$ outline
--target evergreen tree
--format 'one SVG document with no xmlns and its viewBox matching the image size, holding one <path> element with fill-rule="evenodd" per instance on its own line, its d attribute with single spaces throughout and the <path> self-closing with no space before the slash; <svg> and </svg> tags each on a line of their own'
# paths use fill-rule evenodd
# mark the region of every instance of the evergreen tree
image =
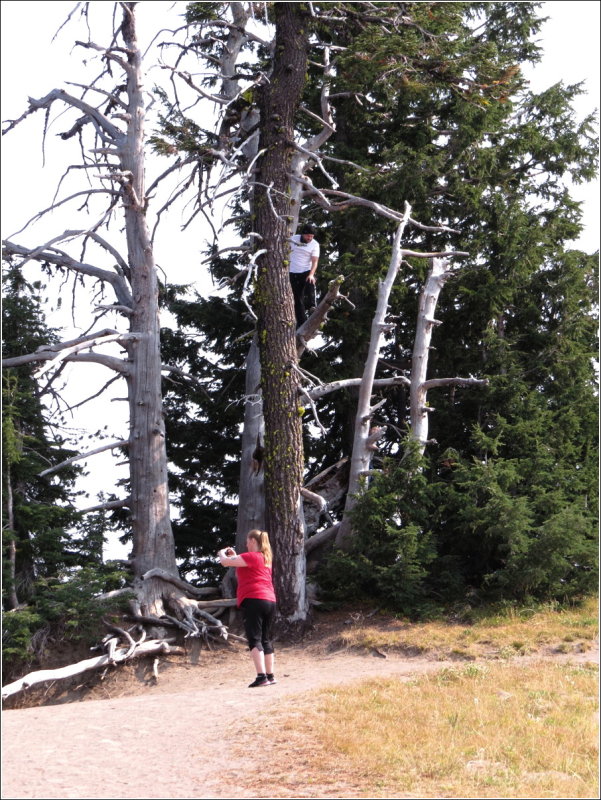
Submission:
<svg viewBox="0 0 601 800">
<path fill-rule="evenodd" d="M 30 601 L 34 595 L 36 581 L 59 575 L 64 568 L 78 564 L 81 555 L 76 538 L 70 529 L 79 519 L 72 505 L 75 495 L 74 483 L 80 468 L 73 467 L 63 470 L 60 479 L 38 476 L 43 470 L 74 455 L 75 451 L 66 447 L 63 439 L 47 420 L 48 414 L 30 365 L 6 370 L 3 375 L 3 536 L 4 566 L 3 601 L 5 607 L 12 608 L 21 603 Z M 26 282 L 18 268 L 8 265 L 3 275 L 2 344 L 3 358 L 50 344 L 55 340 L 54 332 L 48 329 L 42 316 L 40 294 L 43 288 L 39 283 L 31 285 Z"/>
<path fill-rule="evenodd" d="M 25 365 L 3 370 L 2 437 L 3 593 L 3 672 L 10 679 L 32 662 L 43 663 L 47 641 L 83 642 L 87 647 L 96 640 L 102 616 L 112 613 L 113 604 L 96 602 L 93 595 L 123 586 L 123 576 L 112 562 L 103 564 L 103 547 L 106 522 L 102 515 L 89 515 L 83 519 L 73 504 L 79 493 L 75 487 L 82 468 L 74 465 L 62 467 L 60 472 L 44 475 L 40 473 L 76 455 L 60 433 L 63 423 L 51 418 L 48 400 L 54 381 L 49 381 L 46 394 L 33 375 L 35 367 Z M 29 284 L 18 267 L 7 263 L 3 266 L 2 355 L 7 358 L 23 352 L 32 352 L 57 342 L 56 333 L 46 325 L 42 308 L 43 285 L 39 282 Z"/>
</svg>

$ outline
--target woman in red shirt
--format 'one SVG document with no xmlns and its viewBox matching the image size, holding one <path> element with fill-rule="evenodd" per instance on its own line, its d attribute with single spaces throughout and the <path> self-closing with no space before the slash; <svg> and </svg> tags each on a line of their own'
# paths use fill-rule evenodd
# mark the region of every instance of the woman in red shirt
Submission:
<svg viewBox="0 0 601 800">
<path fill-rule="evenodd" d="M 237 586 L 237 605 L 242 612 L 246 636 L 252 659 L 258 676 L 249 686 L 253 688 L 277 683 L 274 674 L 274 651 L 270 636 L 271 629 L 276 607 L 276 600 L 272 577 L 272 552 L 267 532 L 253 529 L 247 536 L 246 545 L 248 551 L 238 556 L 233 548 L 225 548 L 218 552 L 218 558 L 223 566 L 236 568 Z"/>
</svg>

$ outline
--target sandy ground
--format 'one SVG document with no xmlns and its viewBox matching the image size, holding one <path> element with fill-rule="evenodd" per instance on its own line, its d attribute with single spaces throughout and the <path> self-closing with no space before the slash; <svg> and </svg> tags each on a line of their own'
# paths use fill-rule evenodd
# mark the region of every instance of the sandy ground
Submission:
<svg viewBox="0 0 601 800">
<path fill-rule="evenodd" d="M 138 666 L 123 667 L 77 699 L 81 701 L 3 711 L 2 742 L 2 798 L 43 798 L 248 798 L 262 796 L 253 793 L 251 776 L 259 761 L 269 764 L 269 722 L 276 714 L 301 712 L 308 693 L 322 687 L 345 684 L 379 676 L 409 678 L 456 662 L 411 658 L 393 652 L 384 657 L 376 653 L 327 652 L 315 646 L 296 645 L 278 648 L 276 665 L 277 685 L 252 689 L 246 687 L 254 676 L 248 653 L 242 645 L 212 652 L 202 651 L 183 662 L 172 657 L 161 664 L 158 683 Z M 343 782 L 323 792 L 303 785 L 300 775 L 296 794 L 275 785 L 269 797 L 354 797 Z M 599 661 L 598 643 L 585 652 L 546 657 L 583 662 Z M 293 741 L 288 749 L 291 770 L 296 769 Z"/>
</svg>

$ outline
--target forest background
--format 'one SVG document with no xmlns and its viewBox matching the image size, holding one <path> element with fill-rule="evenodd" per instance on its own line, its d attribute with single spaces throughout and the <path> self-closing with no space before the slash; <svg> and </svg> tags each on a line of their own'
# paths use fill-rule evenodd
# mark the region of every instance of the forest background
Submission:
<svg viewBox="0 0 601 800">
<path fill-rule="evenodd" d="M 496 385 L 493 395 L 497 403 L 502 396 L 506 417 L 495 411 L 495 422 L 486 433 L 482 427 L 475 433 L 474 425 L 481 420 L 481 409 L 475 410 L 476 403 L 464 398 L 445 407 L 447 400 L 438 401 L 431 421 L 437 440 L 437 451 L 431 454 L 428 476 L 437 476 L 437 492 L 442 484 L 453 484 L 442 503 L 439 497 L 421 495 L 423 513 L 444 506 L 450 515 L 454 513 L 457 524 L 470 530 L 477 541 L 465 541 L 462 546 L 472 559 L 475 553 L 484 562 L 469 577 L 461 566 L 455 571 L 454 566 L 463 556 L 439 541 L 439 553 L 448 550 L 437 566 L 437 592 L 448 592 L 448 598 L 456 599 L 468 592 L 485 595 L 484 585 L 472 586 L 474 577 L 486 576 L 488 587 L 496 585 L 496 595 L 522 597 L 535 587 L 535 593 L 561 596 L 558 586 L 567 580 L 561 565 L 568 559 L 581 561 L 567 579 L 570 584 L 569 595 L 590 588 L 590 576 L 594 566 L 591 557 L 595 547 L 595 516 L 590 495 L 594 470 L 592 452 L 595 425 L 594 398 L 594 372 L 590 363 L 595 354 L 595 338 L 594 325 L 587 328 L 587 319 L 591 320 L 595 302 L 594 280 L 596 259 L 584 256 L 595 249 L 596 223 L 586 223 L 587 218 L 598 219 L 598 194 L 596 190 L 584 196 L 585 230 L 581 230 L 576 214 L 562 229 L 556 228 L 546 243 L 548 250 L 544 258 L 557 259 L 554 266 L 547 263 L 544 271 L 557 270 L 556 281 L 564 282 L 557 296 L 547 296 L 548 287 L 530 285 L 526 291 L 527 278 L 524 273 L 510 291 L 504 288 L 512 297 L 511 306 L 519 297 L 528 313 L 533 313 L 532 305 L 549 303 L 545 334 L 551 338 L 545 343 L 530 343 L 533 349 L 524 348 L 516 362 L 501 364 L 506 355 L 496 354 L 499 359 L 499 373 L 511 376 L 503 386 Z M 220 445 L 209 439 L 206 429 L 194 446 L 215 453 L 217 465 L 210 477 L 205 477 L 204 493 L 199 504 L 197 495 L 188 507 L 184 498 L 191 485 L 198 483 L 198 471 L 182 477 L 183 467 L 179 466 L 173 482 L 175 506 L 179 508 L 181 525 L 176 524 L 176 538 L 185 573 L 194 576 L 198 563 L 203 564 L 198 573 L 201 578 L 210 568 L 209 558 L 219 544 L 226 543 L 235 527 L 235 495 L 232 489 L 237 478 L 232 472 L 238 467 L 235 442 L 220 452 Z M 331 566 L 330 577 L 324 576 L 323 583 L 331 589 L 340 583 L 340 575 L 353 576 L 347 584 L 357 591 L 382 591 L 382 587 L 399 583 L 412 586 L 410 591 L 397 587 L 397 601 L 408 610 L 415 610 L 416 597 L 424 596 L 419 589 L 423 582 L 423 572 L 433 555 L 423 552 L 413 561 L 420 575 L 394 575 L 394 566 L 399 554 L 406 545 L 407 529 L 394 530 L 394 520 L 399 514 L 405 519 L 413 513 L 407 508 L 407 496 L 401 497 L 388 486 L 382 484 L 372 495 L 378 507 L 365 504 L 364 513 L 380 527 L 381 538 L 376 555 L 372 544 L 363 547 L 358 558 Z M 599 72 L 593 58 L 598 59 L 598 39 L 586 47 L 582 39 L 583 30 L 598 37 L 598 3 L 542 3 L 541 15 L 552 11 L 552 19 L 558 20 L 560 6 L 576 24 L 579 40 L 567 33 L 568 28 L 563 17 L 561 24 L 561 45 L 548 46 L 554 66 L 559 65 L 562 80 L 567 84 L 585 79 L 590 94 L 580 99 L 577 92 L 568 93 L 565 100 L 586 110 L 576 112 L 579 121 L 597 105 L 590 95 L 595 91 L 589 83 Z M 39 156 L 39 144 L 40 122 L 30 120 L 27 138 L 19 130 L 17 148 L 7 139 L 3 159 L 3 228 L 7 233 L 17 229 L 38 209 L 49 205 L 56 181 L 38 182 L 38 169 L 35 174 L 35 193 L 31 189 L 31 181 L 23 181 L 23 170 L 30 176 Z M 165 267 L 166 280 L 171 284 L 191 284 L 206 298 L 210 294 L 218 304 L 221 294 L 211 287 L 211 278 L 202 263 L 207 255 L 199 241 L 209 242 L 210 235 L 193 227 L 184 233 L 178 231 L 181 217 L 176 221 L 173 234 L 157 239 L 157 265 Z M 40 96 L 49 88 L 59 84 L 59 78 L 50 77 L 50 66 L 61 69 L 61 80 L 68 74 L 75 75 L 72 66 L 63 71 L 59 58 L 44 58 L 45 47 L 31 43 L 35 57 L 25 59 L 37 66 L 37 81 L 43 74 L 45 87 L 28 86 L 24 73 L 19 72 L 19 81 L 11 80 L 15 64 L 22 63 L 24 52 L 22 46 L 18 55 L 10 50 L 10 36 L 3 46 L 3 55 L 14 67 L 3 69 L 3 81 L 7 80 L 12 90 L 8 93 L 3 90 L 3 119 L 15 118 L 20 112 L 14 89 L 23 89 L 19 102 L 24 106 L 25 95 Z M 101 436 L 119 439 L 124 437 L 121 427 L 125 421 L 116 419 L 118 403 L 108 405 L 106 396 L 100 409 L 88 410 L 89 417 L 63 415 L 66 435 L 65 445 L 80 449 L 83 436 L 92 436 L 95 432 L 87 421 L 102 418 L 107 428 Z M 567 146 L 573 148 L 560 170 L 562 180 L 571 172 L 580 173 L 588 179 L 593 177 L 592 161 L 596 146 L 592 140 L 585 146 L 576 144 L 576 136 Z M 91 460 L 87 468 L 90 475 L 87 491 L 98 486 L 99 468 L 105 490 L 102 499 L 111 500 L 112 490 L 106 485 L 126 481 L 126 473 L 120 473 L 111 460 L 100 467 Z M 338 264 L 332 263 L 327 267 L 327 250 L 340 253 L 340 237 L 346 235 L 344 231 L 325 230 L 329 225 L 315 208 L 310 213 L 324 228 L 324 262 L 320 270 L 324 277 L 338 274 Z M 548 544 L 564 536 L 567 528 L 575 529 L 574 542 L 568 547 L 557 546 L 557 568 L 554 575 L 537 581 L 531 573 L 542 568 L 542 563 L 549 555 Z M 535 379 L 525 377 L 523 364 L 535 355 L 556 353 L 554 343 L 560 338 L 567 343 L 570 353 L 556 362 L 555 354 Z M 469 372 L 475 365 L 456 357 L 457 349 L 469 347 L 467 340 L 460 344 L 447 332 L 439 369 L 448 364 Z M 516 589 L 517 575 L 524 572 L 525 560 L 532 559 L 533 550 L 523 543 L 536 525 L 544 534 L 538 545 L 538 562 L 531 565 L 529 584 Z M 105 554 L 112 558 L 117 554 L 115 543 L 117 537 L 124 535 L 125 518 L 116 514 L 97 522 L 96 537 L 100 529 L 105 533 L 113 525 L 112 543 Z M 72 4 L 64 3 L 27 4 L 30 15 L 36 5 L 41 13 L 56 15 L 58 25 L 49 24 L 47 30 L 55 30 L 72 9 Z M 77 385 L 77 398 L 69 402 L 75 403 L 96 391 L 86 377 L 85 386 L 68 366 L 62 377 L 69 393 Z M 54 179 L 62 174 L 65 162 L 57 155 L 58 151 L 48 136 L 45 173 L 54 172 Z M 400 414 L 396 431 L 392 426 L 381 450 L 393 460 L 402 455 L 398 433 L 402 415 Z M 532 91 L 545 90 L 556 80 L 539 65 L 528 77 Z M 543 457 L 542 452 L 549 452 L 549 437 L 558 438 L 557 423 L 564 433 L 563 449 L 564 462 L 559 471 L 556 459 L 557 453 Z M 558 380 L 558 365 L 567 363 L 560 394 L 551 400 L 552 411 L 540 407 L 533 397 L 555 393 Z M 307 443 L 314 474 L 327 463 L 317 439 Z M 46 323 L 51 327 L 63 326 L 67 301 L 63 300 L 58 308 L 45 310 Z M 461 326 L 457 324 L 466 308 L 454 319 L 453 301 L 449 296 L 443 319 L 443 329 L 458 331 Z M 76 329 L 85 329 L 88 323 L 81 292 L 74 318 Z M 476 454 L 482 463 L 493 463 L 493 457 L 497 457 L 496 468 L 476 475 L 470 465 Z M 169 319 L 168 313 L 183 314 L 183 298 L 176 296 L 175 288 L 171 294 L 172 306 L 165 309 L 164 319 Z M 472 518 L 461 518 L 460 509 L 466 494 L 475 498 Z M 10 29 L 6 15 L 15 13 L 19 3 L 3 3 L 3 38 Z M 177 424 L 173 422 L 173 442 L 172 459 L 177 463 L 177 449 L 181 451 L 190 443 L 177 439 Z M 493 563 L 500 558 L 499 550 L 505 551 L 501 560 L 506 563 L 507 549 L 511 552 L 513 563 L 510 569 L 496 570 Z M 529 242 L 520 235 L 513 245 L 523 254 L 522 248 L 531 246 L 538 251 L 542 243 Z M 164 6 L 165 20 L 182 4 L 153 4 L 153 18 L 159 6 Z M 332 408 L 329 412 L 331 428 L 336 428 L 336 413 L 342 420 L 349 410 Z M 550 497 L 554 497 L 555 514 L 540 517 L 542 506 L 548 505 Z M 523 342 L 527 318 L 516 324 L 516 341 Z M 586 312 L 559 313 L 559 308 L 574 304 L 579 308 L 587 308 Z M 549 152 L 540 156 L 548 168 L 554 158 L 565 156 Z M 577 485 L 572 484 L 573 469 L 582 469 L 583 480 Z M 476 291 L 475 285 L 469 286 L 469 279 L 461 291 L 465 299 Z M 401 485 L 398 472 L 389 471 L 391 485 Z M 71 497 L 69 501 L 84 506 L 89 504 L 88 499 Z M 174 394 L 172 412 L 177 420 L 179 399 Z M 206 533 L 201 542 L 195 541 L 195 532 L 202 527 Z M 228 429 L 234 430 L 239 423 L 226 417 Z M 341 456 L 346 452 L 342 436 L 337 444 Z M 549 475 L 554 470 L 555 478 L 546 485 L 542 475 Z M 410 492 L 416 496 L 424 489 L 412 484 Z M 482 496 L 498 499 L 500 505 L 482 501 Z M 424 519 L 414 518 L 412 525 L 424 528 Z M 567 75 L 567 68 L 581 72 L 573 79 Z M 415 300 L 409 290 L 406 300 L 408 309 Z M 498 529 L 499 516 L 511 531 Z M 342 349 L 335 359 L 348 359 L 349 354 Z M 569 52 L 569 45 L 578 41 L 577 47 L 572 58 Z M 59 36 L 66 42 L 70 34 L 68 27 Z M 235 393 L 228 397 L 227 410 L 236 400 Z M 569 421 L 563 413 L 569 407 L 573 409 Z M 540 447 L 541 431 L 545 431 L 546 443 Z M 515 262 L 515 252 L 506 255 L 508 261 Z M 577 245 L 584 251 L 579 255 L 571 249 Z M 13 175 L 8 167 L 17 166 L 18 175 Z M 39 70 L 40 58 L 49 69 Z M 174 353 L 183 344 L 173 341 Z M 550 105 L 545 111 L 550 117 L 554 113 Z M 50 306 L 56 306 L 56 301 L 50 293 Z M 377 586 L 372 585 L 374 573 L 378 575 Z M 38 24 L 34 29 L 37 33 L 46 27 Z M 555 322 L 562 322 L 561 329 L 553 329 Z M 220 425 L 213 419 L 208 422 L 214 428 Z M 195 504 L 201 506 L 201 513 L 190 507 Z M 18 192 L 24 189 L 26 198 L 20 199 Z M 578 395 L 577 401 L 569 393 L 570 388 Z M 535 499 L 531 492 L 534 485 L 538 494 Z M 399 532 L 404 539 L 406 544 L 399 544 Z M 80 487 L 82 477 L 73 475 Z M 574 337 L 573 332 L 576 318 L 578 331 Z M 339 332 L 345 338 L 346 332 L 343 325 Z M 143 2 L 139 20 L 144 20 Z M 581 276 L 585 276 L 585 287 L 580 284 Z M 524 536 L 522 543 L 518 543 L 520 531 Z M 489 288 L 490 292 L 499 291 L 498 286 Z M 454 417 L 454 413 L 463 421 L 460 425 Z M 510 231 L 504 230 L 499 236 L 507 236 Z M 580 186 L 572 193 L 577 198 Z M 196 331 L 191 337 L 202 338 Z M 70 60 L 75 63 L 78 57 L 73 55 Z M 453 532 L 446 531 L 445 536 L 453 536 Z M 511 224 L 518 225 L 518 216 Z M 556 385 L 549 391 L 549 382 Z M 58 46 L 62 53 L 68 48 Z M 529 486 L 525 492 L 518 487 Z M 94 32 L 93 38 L 103 39 Z M 379 256 L 371 255 L 375 263 Z M 219 465 L 225 466 L 219 475 Z M 561 48 L 561 59 L 556 55 Z M 468 300 L 467 307 L 474 310 Z"/>
</svg>

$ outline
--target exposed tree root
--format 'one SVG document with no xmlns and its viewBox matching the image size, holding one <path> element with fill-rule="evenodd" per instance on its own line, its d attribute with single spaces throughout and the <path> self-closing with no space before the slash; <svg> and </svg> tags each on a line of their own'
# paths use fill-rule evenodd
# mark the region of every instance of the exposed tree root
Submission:
<svg viewBox="0 0 601 800">
<path fill-rule="evenodd" d="M 186 596 L 186 593 L 203 596 L 218 589 L 200 589 L 172 576 L 156 575 L 162 570 L 153 570 L 141 584 L 137 592 L 137 598 L 130 601 L 130 611 L 125 616 L 135 624 L 129 628 L 120 627 L 113 621 L 103 620 L 109 632 L 93 650 L 105 650 L 101 655 L 56 669 L 34 671 L 20 679 L 2 687 L 2 700 L 39 683 L 64 679 L 91 670 L 96 670 L 124 663 L 134 657 L 164 653 L 183 655 L 187 650 L 181 646 L 174 646 L 175 638 L 164 638 L 161 634 L 168 628 L 174 628 L 183 633 L 183 639 L 198 638 L 211 650 L 211 641 L 226 643 L 233 641 L 246 642 L 244 638 L 229 632 L 227 626 L 211 612 L 219 613 L 226 607 L 233 607 L 237 601 L 230 599 L 199 600 Z M 164 588 L 158 594 L 154 585 L 152 594 L 145 595 L 144 589 L 151 581 L 164 580 Z M 141 608 L 149 608 L 149 596 L 153 598 L 152 606 L 157 613 L 142 612 Z M 153 671 L 158 681 L 158 660 L 155 659 Z M 152 628 L 153 638 L 147 640 L 147 627 Z"/>
</svg>

